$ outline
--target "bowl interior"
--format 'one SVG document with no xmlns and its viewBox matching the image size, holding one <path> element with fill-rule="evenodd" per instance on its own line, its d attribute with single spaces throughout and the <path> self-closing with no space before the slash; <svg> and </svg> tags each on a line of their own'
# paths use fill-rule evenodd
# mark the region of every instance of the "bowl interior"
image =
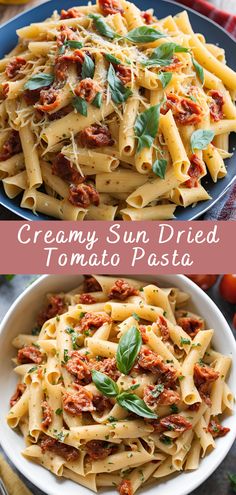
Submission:
<svg viewBox="0 0 236 495">
<path fill-rule="evenodd" d="M 10 342 L 17 334 L 29 332 L 34 322 L 35 317 L 42 305 L 43 300 L 48 292 L 54 292 L 67 291 L 76 287 L 83 280 L 81 275 L 50 275 L 41 277 L 29 287 L 16 301 L 10 309 L 1 326 L 0 341 L 0 381 L 1 399 L 0 422 L 0 436 L 2 445 L 6 453 L 19 470 L 32 482 L 49 495 L 78 495 L 78 487 L 75 483 L 65 480 L 60 480 L 44 469 L 24 459 L 21 455 L 21 451 L 24 447 L 23 438 L 7 426 L 5 418 L 9 408 L 9 399 L 15 388 L 17 380 L 14 374 L 11 358 L 15 354 Z M 163 276 L 137 276 L 133 278 L 145 280 L 164 286 L 178 287 L 190 294 L 192 300 L 188 308 L 196 311 L 205 318 L 208 328 L 215 328 L 215 333 L 213 342 L 215 349 L 223 353 L 232 355 L 233 364 L 228 382 L 235 396 L 236 394 L 236 345 L 231 331 L 225 319 L 216 306 L 209 297 L 186 277 L 178 275 Z M 226 437 L 218 439 L 216 448 L 211 454 L 201 461 L 199 469 L 194 472 L 182 473 L 145 489 L 147 495 L 163 495 L 163 487 L 165 495 L 184 495 L 189 493 L 202 483 L 216 468 L 227 454 L 235 438 L 235 414 L 224 419 L 224 425 L 230 427 L 231 431 Z M 80 495 L 88 495 L 92 492 L 80 486 L 79 491 Z M 109 489 L 109 494 L 114 495 L 115 491 Z"/>
</svg>

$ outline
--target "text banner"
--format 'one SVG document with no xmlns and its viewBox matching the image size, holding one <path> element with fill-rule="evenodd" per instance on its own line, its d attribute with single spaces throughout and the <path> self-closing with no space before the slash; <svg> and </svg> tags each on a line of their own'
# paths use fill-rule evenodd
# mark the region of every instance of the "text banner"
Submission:
<svg viewBox="0 0 236 495">
<path fill-rule="evenodd" d="M 136 274 L 169 273 L 179 273 L 194 274 L 203 273 L 216 274 L 232 272 L 232 261 L 235 256 L 235 245 L 233 234 L 235 225 L 231 222 L 206 222 L 202 221 L 188 222 L 173 221 L 147 222 L 65 222 L 50 221 L 20 222 L 1 222 L 1 242 L 0 273 L 49 274 L 73 273 Z"/>
</svg>

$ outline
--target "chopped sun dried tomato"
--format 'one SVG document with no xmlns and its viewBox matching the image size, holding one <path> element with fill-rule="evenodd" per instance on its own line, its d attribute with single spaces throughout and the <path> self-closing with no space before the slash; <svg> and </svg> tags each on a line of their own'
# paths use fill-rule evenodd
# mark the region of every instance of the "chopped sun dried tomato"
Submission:
<svg viewBox="0 0 236 495">
<path fill-rule="evenodd" d="M 37 109 L 43 112 L 50 112 L 56 109 L 60 104 L 61 99 L 59 91 L 53 87 L 51 87 L 51 88 L 43 90 L 41 90 L 40 95 L 39 104 L 37 105 Z"/>
<path fill-rule="evenodd" d="M 143 11 L 142 13 L 141 11 L 141 16 L 142 16 L 146 24 L 149 25 L 155 22 L 155 18 L 152 14 L 151 12 L 147 11 Z"/>
<path fill-rule="evenodd" d="M 129 285 L 129 283 L 122 279 L 118 279 L 112 287 L 109 294 L 109 299 L 113 299 L 111 298 L 122 300 L 122 301 L 129 297 L 134 295 L 138 295 L 138 290 L 133 287 Z"/>
<path fill-rule="evenodd" d="M 83 17 L 85 15 L 78 9 L 80 8 L 71 8 L 67 10 L 62 9 L 64 10 L 61 11 L 61 15 L 60 17 L 62 20 L 67 19 Z"/>
<path fill-rule="evenodd" d="M 79 82 L 75 89 L 75 94 L 89 103 L 91 103 L 94 99 L 98 93 L 102 92 L 102 88 L 101 87 L 97 82 L 90 78 L 86 78 Z"/>
<path fill-rule="evenodd" d="M 52 166 L 52 173 L 57 176 L 69 183 L 78 184 L 79 184 L 85 180 L 75 168 L 69 160 L 61 153 L 59 153 L 54 160 Z"/>
<path fill-rule="evenodd" d="M 9 136 L 5 142 L 3 144 L 2 148 L 0 152 L 0 161 L 4 161 L 10 158 L 16 154 L 21 152 L 22 150 L 20 138 L 18 132 L 14 130 L 12 130 Z"/>
<path fill-rule="evenodd" d="M 212 434 L 213 438 L 222 437 L 226 435 L 230 430 L 230 428 L 224 427 L 220 424 L 217 418 L 215 418 L 211 420 L 208 427 L 208 431 Z"/>
<path fill-rule="evenodd" d="M 180 415 L 174 414 L 162 418 L 158 423 L 152 423 L 154 427 L 155 431 L 161 432 L 166 431 L 176 431 L 174 432 L 182 433 L 192 428 L 192 424 L 184 417 Z"/>
<path fill-rule="evenodd" d="M 208 93 L 212 100 L 209 105 L 211 118 L 215 121 L 218 121 L 224 118 L 223 110 L 223 106 L 225 102 L 224 96 L 223 93 L 217 90 L 210 90 Z"/>
<path fill-rule="evenodd" d="M 102 460 L 104 459 L 114 451 L 117 447 L 107 442 L 100 440 L 91 440 L 85 444 L 85 449 L 91 460 Z"/>
<path fill-rule="evenodd" d="M 94 186 L 91 184 L 84 184 L 86 183 L 77 185 L 71 184 L 69 190 L 69 196 L 68 200 L 75 206 L 82 208 L 87 208 L 91 205 L 93 205 L 98 206 L 100 201 L 99 198 L 99 194 L 96 190 Z"/>
<path fill-rule="evenodd" d="M 173 72 L 177 71 L 182 68 L 184 64 L 183 63 L 177 56 L 174 56 L 171 64 L 167 66 L 161 67 L 161 71 L 164 72 Z"/>
<path fill-rule="evenodd" d="M 153 385 L 148 385 L 150 386 L 145 387 L 144 392 L 144 397 L 143 397 L 145 402 L 149 407 L 153 407 L 157 405 L 171 405 L 175 404 L 180 401 L 180 398 L 179 393 L 171 389 L 165 388 L 160 390 L 160 393 L 158 393 L 158 384 L 157 386 Z M 157 388 L 157 392 L 156 394 L 156 390 Z"/>
<path fill-rule="evenodd" d="M 58 315 L 65 313 L 67 309 L 67 305 L 66 305 L 63 297 L 55 295 L 53 295 L 49 297 L 49 303 L 47 307 L 40 312 L 38 317 L 37 319 L 37 323 L 40 327 L 48 320 Z"/>
<path fill-rule="evenodd" d="M 175 385 L 175 383 L 178 377 L 178 372 L 174 368 L 169 365 L 165 364 L 162 358 L 151 350 L 143 347 L 141 350 L 138 361 L 138 365 L 140 368 L 150 372 L 157 376 L 158 383 L 163 383 L 167 387 Z"/>
<path fill-rule="evenodd" d="M 92 401 L 93 397 L 92 393 L 82 386 L 77 385 L 75 393 L 66 392 L 63 398 L 63 406 L 64 410 L 70 414 L 75 415 L 79 415 L 83 412 L 90 412 L 96 409 L 95 408 Z"/>
<path fill-rule="evenodd" d="M 22 383 L 18 384 L 15 392 L 12 396 L 10 400 L 10 407 L 12 407 L 16 404 L 23 394 L 26 388 L 26 385 Z"/>
<path fill-rule="evenodd" d="M 95 330 L 99 328 L 105 323 L 111 323 L 111 317 L 105 313 L 91 313 L 87 312 L 81 319 L 78 326 L 78 330 L 82 333 L 83 333 L 89 330 Z"/>
<path fill-rule="evenodd" d="M 132 484 L 131 486 L 131 481 L 127 479 L 123 479 L 120 484 L 119 483 L 118 490 L 120 495 L 133 495 Z"/>
<path fill-rule="evenodd" d="M 79 298 L 80 303 L 85 304 L 92 304 L 96 303 L 96 299 L 90 294 L 84 293 L 80 295 Z"/>
<path fill-rule="evenodd" d="M 197 124 L 201 121 L 202 117 L 202 111 L 199 105 L 188 98 L 182 97 L 172 93 L 168 93 L 166 102 L 163 105 L 161 109 L 161 114 L 165 114 L 171 109 L 174 117 L 179 124 L 186 125 L 193 125 Z"/>
<path fill-rule="evenodd" d="M 11 61 L 10 61 L 5 70 L 7 77 L 11 79 L 16 77 L 19 73 L 21 70 L 21 68 L 25 66 L 27 62 L 26 61 L 24 58 L 20 57 L 16 57 L 16 58 Z"/>
<path fill-rule="evenodd" d="M 78 351 L 73 351 L 69 353 L 69 359 L 66 365 L 66 370 L 76 378 L 77 383 L 82 384 L 87 384 L 91 382 L 91 373 L 88 365 L 88 361 L 87 357 L 83 355 Z"/>
<path fill-rule="evenodd" d="M 89 365 L 90 369 L 93 370 L 99 371 L 105 374 L 111 378 L 112 380 L 117 381 L 120 375 L 120 373 L 117 368 L 116 363 L 116 359 L 114 358 L 105 358 L 104 360 L 98 361 L 94 360 L 90 360 Z"/>
<path fill-rule="evenodd" d="M 103 15 L 105 16 L 119 13 L 122 14 L 123 14 L 124 11 L 119 1 L 120 0 L 98 0 L 98 3 Z"/>
<path fill-rule="evenodd" d="M 121 64 L 116 64 L 118 65 L 114 65 L 115 70 L 117 75 L 123 84 L 124 85 L 129 84 L 127 83 L 131 82 L 132 74 L 131 69 Z"/>
<path fill-rule="evenodd" d="M 30 346 L 26 346 L 20 349 L 19 349 L 17 357 L 19 363 L 21 364 L 34 363 L 38 365 L 42 363 L 43 359 L 43 355 L 41 351 L 34 346 Z"/>
<path fill-rule="evenodd" d="M 205 365 L 201 365 L 197 362 L 194 367 L 194 382 L 198 390 L 200 395 L 205 402 L 209 405 L 211 405 L 211 401 L 209 396 L 210 392 L 211 383 L 217 380 L 219 376 L 219 372 L 216 371 L 209 366 Z"/>
<path fill-rule="evenodd" d="M 194 338 L 199 331 L 203 329 L 204 325 L 203 321 L 201 321 L 192 317 L 180 316 L 181 317 L 177 317 L 177 324 L 182 327 L 185 332 L 192 338 Z"/>
<path fill-rule="evenodd" d="M 184 185 L 189 188 L 198 187 L 199 183 L 199 178 L 201 177 L 205 170 L 204 163 L 196 154 L 193 154 L 190 159 L 190 166 L 187 172 L 190 178 L 186 181 L 185 181 Z"/>
<path fill-rule="evenodd" d="M 111 146 L 114 144 L 114 140 L 113 140 L 109 129 L 108 126 L 104 125 L 96 124 L 91 125 L 91 126 L 84 129 L 79 133 L 78 138 L 78 139 L 82 146 L 90 148 L 93 148 L 107 146 Z"/>
<path fill-rule="evenodd" d="M 43 416 L 42 425 L 44 428 L 48 428 L 52 421 L 52 409 L 49 405 L 47 401 L 43 401 L 42 404 L 42 408 Z"/>
<path fill-rule="evenodd" d="M 68 462 L 72 461 L 76 461 L 79 457 L 80 455 L 80 451 L 73 447 L 72 446 L 61 443 L 55 439 L 45 435 L 44 434 L 40 442 L 40 446 L 43 453 L 47 451 L 53 452 L 53 453 L 62 457 Z"/>
</svg>

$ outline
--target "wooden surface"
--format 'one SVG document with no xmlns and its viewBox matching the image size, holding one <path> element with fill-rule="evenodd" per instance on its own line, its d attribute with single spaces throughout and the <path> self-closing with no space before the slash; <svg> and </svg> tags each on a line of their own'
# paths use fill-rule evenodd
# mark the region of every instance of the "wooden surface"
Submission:
<svg viewBox="0 0 236 495">
<path fill-rule="evenodd" d="M 32 0 L 26 4 L 20 5 L 12 5 L 6 6 L 8 5 L 0 5 L 0 16 L 1 24 L 5 22 L 9 19 L 26 10 L 34 6 L 44 3 L 47 0 Z"/>
</svg>

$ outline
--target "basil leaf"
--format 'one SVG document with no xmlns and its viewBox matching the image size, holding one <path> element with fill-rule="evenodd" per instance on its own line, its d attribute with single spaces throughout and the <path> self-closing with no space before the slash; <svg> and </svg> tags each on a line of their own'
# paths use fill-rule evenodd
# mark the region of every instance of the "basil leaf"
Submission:
<svg viewBox="0 0 236 495">
<path fill-rule="evenodd" d="M 24 86 L 24 89 L 35 90 L 40 88 L 49 86 L 53 83 L 54 79 L 54 75 L 53 74 L 43 73 L 37 73 L 37 74 L 32 77 L 32 78 L 28 80 Z"/>
<path fill-rule="evenodd" d="M 142 338 L 140 333 L 138 329 L 133 325 L 121 338 L 119 342 L 116 354 L 116 358 L 117 368 L 123 373 L 127 375 L 133 366 L 139 352 L 141 348 L 142 342 Z"/>
<path fill-rule="evenodd" d="M 166 34 L 160 32 L 153 28 L 147 26 L 143 26 L 136 28 L 129 32 L 128 33 L 124 38 L 134 43 L 146 43 L 155 41 L 161 38 L 166 37 Z"/>
<path fill-rule="evenodd" d="M 73 106 L 81 115 L 86 116 L 87 116 L 87 101 L 82 98 L 78 96 L 76 96 L 73 100 L 72 102 Z"/>
<path fill-rule="evenodd" d="M 204 84 L 204 72 L 202 67 L 192 56 L 192 62 L 198 76 L 202 84 Z"/>
<path fill-rule="evenodd" d="M 159 80 L 160 79 L 163 89 L 165 89 L 167 85 L 168 85 L 172 78 L 172 73 L 170 72 L 163 72 L 158 75 Z"/>
<path fill-rule="evenodd" d="M 136 119 L 134 127 L 135 136 L 136 136 L 138 140 L 138 145 L 137 150 L 138 154 L 144 147 L 150 148 L 152 145 L 157 133 L 159 124 L 160 109 L 160 105 L 156 105 L 150 107 L 139 115 Z"/>
<path fill-rule="evenodd" d="M 97 14 L 89 14 L 88 17 L 92 19 L 94 22 L 94 24 L 96 29 L 101 35 L 111 39 L 113 39 L 118 36 L 117 35 L 104 20 L 103 17 Z"/>
<path fill-rule="evenodd" d="M 97 93 L 95 97 L 92 102 L 92 104 L 98 108 L 100 108 L 102 103 L 102 93 Z"/>
<path fill-rule="evenodd" d="M 146 405 L 146 403 L 135 394 L 131 394 L 125 392 L 119 395 L 118 395 L 116 399 L 119 405 L 124 408 L 131 412 L 132 412 L 139 416 L 146 418 L 153 419 L 157 419 L 158 416 Z"/>
<path fill-rule="evenodd" d="M 195 149 L 201 150 L 206 149 L 208 145 L 212 140 L 214 137 L 214 131 L 210 130 L 201 129 L 197 130 L 192 133 L 190 142 L 193 153 Z"/>
<path fill-rule="evenodd" d="M 107 76 L 107 78 L 111 93 L 111 97 L 113 101 L 113 102 L 118 104 L 123 102 L 127 100 L 128 98 L 132 93 L 132 91 L 124 86 L 119 78 L 117 77 L 113 66 L 110 64 Z"/>
<path fill-rule="evenodd" d="M 92 379 L 97 389 L 103 394 L 108 397 L 116 397 L 119 393 L 119 389 L 116 383 L 110 378 L 106 375 L 98 371 L 94 370 L 92 370 Z"/>
<path fill-rule="evenodd" d="M 79 41 L 75 40 L 68 40 L 64 43 L 70 48 L 79 49 L 83 47 L 83 43 Z"/>
<path fill-rule="evenodd" d="M 167 160 L 163 159 L 157 159 L 154 163 L 152 167 L 153 172 L 162 179 L 166 178 L 165 177 L 166 170 L 167 166 Z"/>
<path fill-rule="evenodd" d="M 151 57 L 148 59 L 144 60 L 143 65 L 148 66 L 152 66 L 156 65 L 163 66 L 167 66 L 171 64 L 174 53 L 179 52 L 187 52 L 190 50 L 186 48 L 172 42 L 168 42 L 170 43 L 164 43 L 155 49 L 152 53 Z"/>
<path fill-rule="evenodd" d="M 95 65 L 93 61 L 89 56 L 85 54 L 84 62 L 83 62 L 81 75 L 82 77 L 82 79 L 89 78 L 93 79 L 94 75 L 95 67 Z"/>
<path fill-rule="evenodd" d="M 34 366 L 28 370 L 28 373 L 32 373 L 38 369 L 38 367 L 36 366 Z"/>
<path fill-rule="evenodd" d="M 121 61 L 117 58 L 114 56 L 110 54 L 105 54 L 105 57 L 107 61 L 113 64 L 117 65 L 121 64 Z"/>
</svg>

